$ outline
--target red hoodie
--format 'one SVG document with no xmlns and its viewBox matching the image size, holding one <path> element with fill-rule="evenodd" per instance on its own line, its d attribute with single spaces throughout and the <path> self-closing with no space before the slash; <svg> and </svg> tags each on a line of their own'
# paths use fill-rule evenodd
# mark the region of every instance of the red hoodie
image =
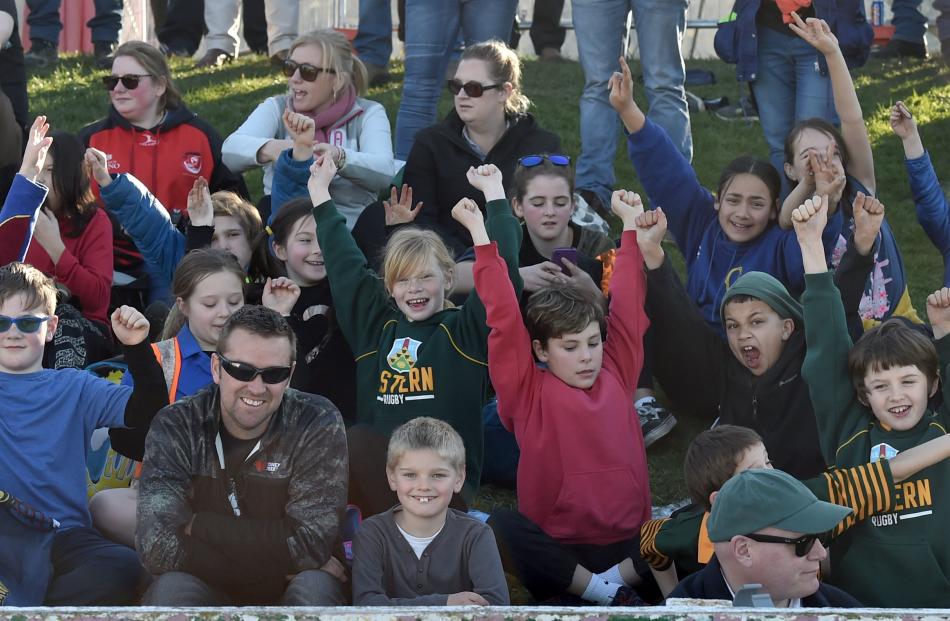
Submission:
<svg viewBox="0 0 950 621">
<path fill-rule="evenodd" d="M 229 170 L 221 161 L 221 138 L 214 129 L 183 105 L 167 111 L 165 117 L 159 125 L 148 130 L 135 127 L 118 114 L 114 107 L 110 106 L 108 117 L 83 128 L 78 135 L 85 145 L 97 148 L 107 154 L 109 172 L 113 174 L 130 173 L 137 177 L 160 201 L 169 212 L 187 212 L 187 195 L 198 175 L 208 180 L 210 191 L 231 190 L 247 197 L 247 190 L 242 178 Z"/>
<path fill-rule="evenodd" d="M 538 367 L 532 355 L 531 340 L 523 322 L 517 296 L 494 244 L 476 247 L 475 285 L 486 309 L 489 328 L 489 373 L 498 397 L 499 416 L 505 427 L 514 433 L 521 451 L 517 477 L 519 511 L 556 539 L 567 544 L 605 545 L 637 537 L 641 524 L 650 518 L 651 504 L 646 457 L 639 421 L 633 406 L 633 395 L 643 362 L 642 337 L 649 323 L 644 310 L 646 284 L 641 257 L 634 232 L 624 232 L 621 247 L 616 259 L 602 368 L 593 387 L 587 390 L 571 387 L 547 370 Z"/>
</svg>

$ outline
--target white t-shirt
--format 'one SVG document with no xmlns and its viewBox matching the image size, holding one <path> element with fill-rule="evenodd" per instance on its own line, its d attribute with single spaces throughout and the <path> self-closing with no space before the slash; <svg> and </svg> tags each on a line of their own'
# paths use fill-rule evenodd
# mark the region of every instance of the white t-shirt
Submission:
<svg viewBox="0 0 950 621">
<path fill-rule="evenodd" d="M 401 534 L 410 545 L 418 558 L 420 558 L 427 547 L 440 533 L 442 529 L 431 536 L 422 538 L 413 536 L 396 524 Z"/>
</svg>

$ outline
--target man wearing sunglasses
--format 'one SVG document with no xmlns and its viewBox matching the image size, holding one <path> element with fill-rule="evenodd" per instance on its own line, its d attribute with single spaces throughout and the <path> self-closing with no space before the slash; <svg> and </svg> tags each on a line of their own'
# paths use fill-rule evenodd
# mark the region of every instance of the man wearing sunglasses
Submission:
<svg viewBox="0 0 950 621">
<path fill-rule="evenodd" d="M 849 508 L 818 500 L 806 486 L 787 473 L 772 469 L 754 469 L 741 472 L 726 482 L 715 496 L 706 526 L 715 553 L 706 567 L 682 580 L 670 594 L 669 598 L 723 599 L 732 600 L 740 589 L 747 584 L 761 584 L 760 592 L 768 595 L 776 607 L 859 607 L 857 600 L 838 588 L 819 582 L 819 564 L 828 556 L 820 538 L 853 512 Z"/>
<path fill-rule="evenodd" d="M 287 388 L 295 363 L 296 338 L 287 321 L 276 312 L 260 306 L 245 306 L 226 320 L 212 359 L 213 385 L 164 409 L 155 419 L 147 438 L 139 496 L 136 544 L 146 569 L 156 576 L 142 603 L 165 606 L 204 606 L 236 604 L 337 605 L 344 603 L 342 564 L 332 556 L 337 549 L 340 520 L 346 503 L 347 453 L 344 428 L 337 408 L 325 398 Z"/>
</svg>

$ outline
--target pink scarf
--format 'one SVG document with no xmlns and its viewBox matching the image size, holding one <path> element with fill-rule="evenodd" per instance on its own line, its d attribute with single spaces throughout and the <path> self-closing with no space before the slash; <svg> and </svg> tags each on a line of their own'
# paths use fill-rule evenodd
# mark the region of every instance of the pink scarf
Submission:
<svg viewBox="0 0 950 621">
<path fill-rule="evenodd" d="M 811 0 L 775 0 L 778 7 L 782 13 L 783 17 L 783 22 L 787 24 L 793 22 L 793 18 L 791 17 L 791 13 L 801 8 L 808 8 L 811 4 Z"/>
<path fill-rule="evenodd" d="M 291 111 L 298 112 L 314 120 L 315 124 L 314 138 L 316 143 L 326 143 L 328 139 L 328 132 L 352 109 L 356 100 L 356 91 L 354 85 L 349 85 L 329 108 L 317 113 L 310 111 L 298 111 L 294 109 L 292 98 L 288 98 L 288 107 Z"/>
</svg>

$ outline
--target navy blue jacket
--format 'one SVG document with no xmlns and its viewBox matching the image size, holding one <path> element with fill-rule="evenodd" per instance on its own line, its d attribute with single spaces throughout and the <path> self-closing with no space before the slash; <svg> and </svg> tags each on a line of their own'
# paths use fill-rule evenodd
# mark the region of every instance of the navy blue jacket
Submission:
<svg viewBox="0 0 950 621">
<path fill-rule="evenodd" d="M 714 40 L 715 51 L 720 58 L 728 63 L 737 65 L 737 80 L 742 81 L 754 81 L 757 77 L 758 40 L 756 16 L 763 0 L 736 0 L 730 19 L 720 22 Z M 873 36 L 873 30 L 866 17 L 864 0 L 812 0 L 816 17 L 825 20 L 837 38 L 843 55 L 849 68 L 861 67 L 867 60 Z M 816 49 L 816 58 L 822 74 L 827 74 L 827 66 L 824 57 Z"/>
<path fill-rule="evenodd" d="M 684 578 L 667 597 L 672 598 L 715 599 L 733 600 L 733 597 L 726 583 L 717 557 L 713 555 L 712 559 L 703 569 Z M 861 606 L 860 602 L 847 593 L 836 587 L 820 582 L 819 589 L 813 594 L 802 598 L 801 603 L 804 608 L 853 608 Z"/>
</svg>

